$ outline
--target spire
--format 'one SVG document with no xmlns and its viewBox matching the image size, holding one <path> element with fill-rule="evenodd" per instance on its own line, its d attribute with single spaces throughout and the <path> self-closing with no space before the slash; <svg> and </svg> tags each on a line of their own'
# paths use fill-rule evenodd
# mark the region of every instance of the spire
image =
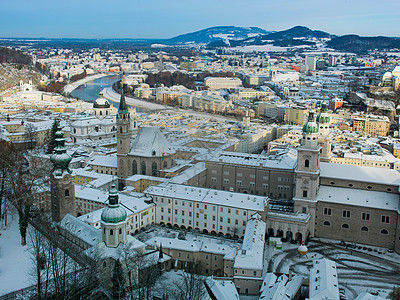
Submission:
<svg viewBox="0 0 400 300">
<path fill-rule="evenodd" d="M 71 170 L 69 168 L 69 164 L 72 159 L 70 155 L 67 154 L 67 149 L 65 146 L 64 132 L 63 132 L 61 127 L 59 123 L 58 122 L 57 132 L 56 130 L 55 137 L 55 143 L 54 154 L 52 154 L 50 159 L 53 164 L 53 174 L 56 176 L 61 176 L 66 172 L 70 174 L 71 174 Z"/>
<path fill-rule="evenodd" d="M 128 113 L 128 111 L 125 99 L 124 92 L 125 84 L 126 83 L 122 82 L 121 95 L 120 102 L 119 106 L 118 113 Z"/>
<path fill-rule="evenodd" d="M 104 208 L 102 213 L 101 216 L 101 220 L 106 223 L 118 223 L 123 222 L 127 219 L 127 214 L 125 210 L 122 206 L 119 205 L 118 201 L 119 197 L 118 195 L 118 191 L 115 185 L 116 184 L 112 184 L 110 189 L 109 192 L 109 196 L 108 198 L 109 202 L 108 206 Z"/>
<path fill-rule="evenodd" d="M 323 101 L 321 107 L 321 114 L 323 112 L 327 112 L 327 105 L 325 101 Z"/>
<path fill-rule="evenodd" d="M 110 189 L 109 192 L 109 205 L 117 205 L 118 203 L 119 198 L 118 194 L 118 190 L 117 190 L 115 185 L 113 184 Z"/>
<path fill-rule="evenodd" d="M 159 260 L 162 259 L 163 259 L 162 244 L 163 243 L 160 243 L 159 254 Z"/>
</svg>

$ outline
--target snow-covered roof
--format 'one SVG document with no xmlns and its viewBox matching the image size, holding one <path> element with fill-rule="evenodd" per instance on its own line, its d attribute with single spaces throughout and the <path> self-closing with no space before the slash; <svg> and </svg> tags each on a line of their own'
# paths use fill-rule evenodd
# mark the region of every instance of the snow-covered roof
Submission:
<svg viewBox="0 0 400 300">
<path fill-rule="evenodd" d="M 223 152 L 218 156 L 209 160 L 212 161 L 228 163 L 239 165 L 245 165 L 260 166 L 270 168 L 288 169 L 292 171 L 295 167 L 297 162 L 297 155 L 295 150 L 284 151 L 279 151 L 274 155 L 267 155 L 253 154 L 234 152 Z"/>
<path fill-rule="evenodd" d="M 145 244 L 133 237 L 127 234 L 126 244 L 121 243 L 116 247 L 107 247 L 105 243 L 102 241 L 90 248 L 85 250 L 84 253 L 90 257 L 97 259 L 101 258 L 102 259 L 108 258 L 112 258 L 116 260 L 120 259 L 123 252 L 124 247 L 129 246 L 129 251 L 130 251 L 129 255 L 132 257 L 138 255 L 138 251 L 144 249 Z M 86 225 L 91 227 L 100 232 L 100 230 L 86 224 Z"/>
<path fill-rule="evenodd" d="M 227 299 L 232 300 L 239 299 L 239 295 L 237 291 L 236 287 L 232 281 L 228 280 L 216 280 L 212 278 L 207 278 L 206 283 L 214 297 L 218 300 L 223 300 Z"/>
<path fill-rule="evenodd" d="M 341 164 L 326 163 L 320 162 L 320 169 L 321 170 L 320 177 L 323 178 L 328 178 L 360 182 L 364 182 L 382 184 L 400 186 L 400 173 L 396 170 L 380 168 L 357 166 Z"/>
<path fill-rule="evenodd" d="M 261 220 L 261 216 L 259 214 L 255 214 L 247 223 L 244 237 L 242 247 L 235 259 L 234 268 L 237 269 L 263 269 L 263 260 L 264 246 L 265 240 L 264 238 L 266 230 L 266 223 Z"/>
<path fill-rule="evenodd" d="M 137 196 L 127 195 L 123 193 L 119 193 L 119 202 L 127 211 L 128 216 L 133 213 L 135 213 L 138 211 L 144 210 L 152 206 L 154 204 L 148 204 L 143 201 L 151 199 L 146 197 L 142 194 L 137 193 Z M 87 187 L 80 185 L 75 184 L 75 197 L 79 199 L 89 200 L 106 204 L 108 200 L 108 192 L 100 190 L 95 188 Z M 89 215 L 94 213 L 97 211 L 86 214 Z"/>
<path fill-rule="evenodd" d="M 233 207 L 257 211 L 264 211 L 264 207 L 267 203 L 268 199 L 267 197 L 225 191 L 196 187 L 172 183 L 168 183 L 155 186 L 149 186 L 144 192 L 152 196 L 168 197 L 188 200 L 193 201 Z"/>
<path fill-rule="evenodd" d="M 172 249 L 185 251 L 190 252 L 201 252 L 217 254 L 224 255 L 224 259 L 233 260 L 235 256 L 236 251 L 235 247 L 224 244 L 217 243 L 217 241 L 214 242 L 210 240 L 205 241 L 201 239 L 189 240 L 182 240 L 175 238 L 170 238 L 156 236 L 146 241 L 146 245 L 156 246 L 160 246 L 160 244 L 167 249 Z"/>
<path fill-rule="evenodd" d="M 386 299 L 382 297 L 381 296 L 377 295 L 376 296 L 371 294 L 367 292 L 363 292 L 357 296 L 354 300 L 382 300 Z"/>
<path fill-rule="evenodd" d="M 88 165 L 92 165 L 99 166 L 108 167 L 117 168 L 117 155 L 115 154 L 111 155 L 96 155 L 91 158 L 87 163 Z"/>
<path fill-rule="evenodd" d="M 267 273 L 266 277 L 263 283 L 264 284 L 266 278 L 268 282 L 268 286 L 263 286 L 259 299 L 260 300 L 287 300 L 294 299 L 295 294 L 296 295 L 302 284 L 302 276 L 298 275 L 294 275 L 289 281 L 289 277 L 283 274 L 277 278 L 276 274 L 271 273 Z"/>
<path fill-rule="evenodd" d="M 76 236 L 90 245 L 93 246 L 99 243 L 102 239 L 101 235 L 101 231 L 91 226 L 79 219 L 67 213 L 60 223 L 60 226 L 69 232 Z"/>
<path fill-rule="evenodd" d="M 323 186 L 321 185 L 318 191 L 317 196 L 317 200 L 321 202 L 328 202 L 340 204 L 352 205 L 357 206 L 374 208 L 378 209 L 400 211 L 400 200 L 398 194 L 375 191 L 356 189 L 338 187 L 330 186 Z"/>
<path fill-rule="evenodd" d="M 337 273 L 336 264 L 335 262 L 325 258 L 321 259 L 313 260 L 313 266 L 310 270 L 309 289 L 309 300 L 339 299 L 339 290 Z"/>
<path fill-rule="evenodd" d="M 173 154 L 176 152 L 171 145 L 166 139 L 158 127 L 142 127 L 132 143 L 131 148 L 129 154 L 132 155 L 145 157 L 160 156 L 164 154 Z"/>
</svg>

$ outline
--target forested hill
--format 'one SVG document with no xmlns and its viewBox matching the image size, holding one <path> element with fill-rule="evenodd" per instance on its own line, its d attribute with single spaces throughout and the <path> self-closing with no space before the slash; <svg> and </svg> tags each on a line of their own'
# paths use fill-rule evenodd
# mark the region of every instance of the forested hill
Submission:
<svg viewBox="0 0 400 300">
<path fill-rule="evenodd" d="M 15 50 L 8 48 L 4 47 L 0 47 L 0 63 L 12 63 L 26 65 L 33 65 L 31 56 L 19 50 Z"/>
</svg>

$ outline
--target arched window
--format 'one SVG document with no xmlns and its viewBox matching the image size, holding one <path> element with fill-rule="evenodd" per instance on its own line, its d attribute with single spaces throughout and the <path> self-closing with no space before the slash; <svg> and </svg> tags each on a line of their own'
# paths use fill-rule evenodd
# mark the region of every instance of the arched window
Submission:
<svg viewBox="0 0 400 300">
<path fill-rule="evenodd" d="M 102 115 L 102 111 L 100 109 L 100 115 Z"/>
<path fill-rule="evenodd" d="M 309 168 L 309 161 L 307 158 L 305 161 L 305 167 L 308 168 Z"/>
<path fill-rule="evenodd" d="M 146 165 L 144 161 L 141 163 L 141 173 L 142 175 L 146 175 Z"/>
<path fill-rule="evenodd" d="M 120 126 L 120 133 L 122 133 L 122 126 Z"/>
<path fill-rule="evenodd" d="M 349 225 L 345 223 L 346 224 L 342 224 L 342 228 L 348 229 L 349 227 Z"/>
<path fill-rule="evenodd" d="M 120 227 L 119 231 L 119 234 L 122 234 L 122 229 Z"/>
<path fill-rule="evenodd" d="M 105 234 L 106 233 L 106 229 L 104 227 L 103 229 L 103 233 Z"/>
<path fill-rule="evenodd" d="M 368 231 L 368 227 L 363 226 L 361 229 L 363 231 Z"/>
<path fill-rule="evenodd" d="M 330 222 L 329 221 L 325 221 L 324 224 L 326 226 L 330 226 Z"/>
<path fill-rule="evenodd" d="M 105 260 L 103 263 L 103 267 L 104 269 L 107 265 Z"/>
<path fill-rule="evenodd" d="M 388 233 L 389 232 L 385 229 L 382 229 L 381 232 L 381 234 L 383 234 L 387 235 Z"/>
<path fill-rule="evenodd" d="M 158 163 L 154 162 L 152 164 L 152 176 L 157 176 L 157 164 Z"/>
<path fill-rule="evenodd" d="M 76 133 L 76 128 L 75 129 L 74 127 L 73 132 Z"/>
<path fill-rule="evenodd" d="M 69 197 L 69 191 L 67 188 L 65 191 L 65 197 Z"/>
<path fill-rule="evenodd" d="M 136 160 L 133 160 L 132 163 L 132 175 L 133 175 L 137 174 L 137 164 Z"/>
<path fill-rule="evenodd" d="M 168 161 L 164 160 L 163 165 L 164 169 L 167 168 L 167 162 Z"/>
<path fill-rule="evenodd" d="M 110 229 L 110 235 L 113 235 L 113 229 Z"/>
</svg>

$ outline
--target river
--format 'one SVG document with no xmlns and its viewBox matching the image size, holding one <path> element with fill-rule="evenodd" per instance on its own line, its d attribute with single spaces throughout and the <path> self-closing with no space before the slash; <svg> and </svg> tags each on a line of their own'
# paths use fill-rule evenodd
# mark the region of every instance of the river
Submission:
<svg viewBox="0 0 400 300">
<path fill-rule="evenodd" d="M 112 87 L 113 83 L 122 79 L 122 75 L 112 75 L 92 80 L 94 81 L 87 82 L 86 87 L 83 84 L 71 92 L 71 96 L 83 100 L 87 102 L 92 102 L 99 97 L 99 94 L 102 88 Z M 119 104 L 114 102 L 110 101 L 110 104 L 118 108 Z"/>
</svg>

